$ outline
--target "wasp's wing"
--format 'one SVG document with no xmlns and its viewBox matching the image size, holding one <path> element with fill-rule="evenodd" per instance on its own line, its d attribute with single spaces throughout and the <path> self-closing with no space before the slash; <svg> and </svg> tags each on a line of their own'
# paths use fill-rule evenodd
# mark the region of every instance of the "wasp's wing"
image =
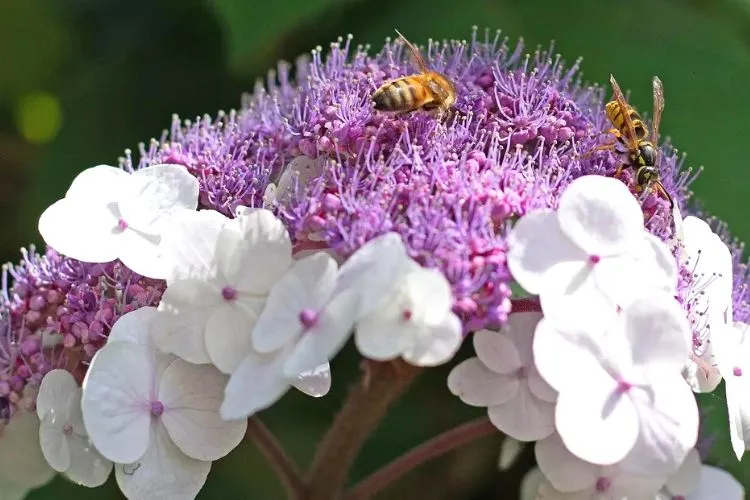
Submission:
<svg viewBox="0 0 750 500">
<path fill-rule="evenodd" d="M 637 148 L 637 138 L 634 126 L 631 119 L 629 111 L 630 107 L 627 102 L 618 84 L 613 75 L 610 75 L 610 82 L 613 88 L 614 98 L 618 104 L 620 112 L 622 115 L 628 135 L 625 139 L 630 142 L 632 146 Z"/>
<path fill-rule="evenodd" d="M 395 30 L 396 32 L 409 49 L 411 53 L 411 57 L 412 61 L 418 68 L 420 72 L 425 73 L 429 71 L 427 66 L 418 48 L 414 45 L 403 35 L 397 30 Z"/>
<path fill-rule="evenodd" d="M 656 75 L 653 78 L 653 101 L 652 136 L 652 141 L 656 146 L 658 143 L 658 137 L 661 118 L 665 103 L 663 85 L 660 79 Z"/>
</svg>

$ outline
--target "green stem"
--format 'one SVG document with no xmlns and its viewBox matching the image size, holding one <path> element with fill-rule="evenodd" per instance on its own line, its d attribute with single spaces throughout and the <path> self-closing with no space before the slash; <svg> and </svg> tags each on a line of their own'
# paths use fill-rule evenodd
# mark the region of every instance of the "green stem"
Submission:
<svg viewBox="0 0 750 500">
<path fill-rule="evenodd" d="M 404 393 L 421 369 L 407 364 L 401 361 L 387 362 L 376 362 L 364 359 L 364 374 L 362 380 L 353 386 L 343 407 L 319 445 L 308 475 L 306 500 L 334 500 L 341 498 L 351 466 L 362 446 L 385 415 L 393 402 Z"/>
<path fill-rule="evenodd" d="M 487 417 L 482 417 L 438 435 L 413 449 L 364 479 L 349 491 L 345 496 L 344 500 L 367 500 L 384 489 L 395 481 L 422 464 L 467 444 L 481 437 L 498 433 L 498 429 L 494 427 Z"/>
<path fill-rule="evenodd" d="M 283 448 L 270 431 L 261 421 L 257 416 L 252 416 L 248 421 L 246 436 L 255 443 L 268 462 L 272 467 L 287 492 L 289 500 L 302 500 L 305 496 L 306 488 L 300 472 L 297 466 L 293 461 L 286 453 Z"/>
</svg>

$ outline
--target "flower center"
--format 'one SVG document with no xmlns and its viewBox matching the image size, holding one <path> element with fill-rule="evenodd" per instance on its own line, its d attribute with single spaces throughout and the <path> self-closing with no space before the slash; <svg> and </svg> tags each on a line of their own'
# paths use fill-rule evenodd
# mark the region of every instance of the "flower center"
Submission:
<svg viewBox="0 0 750 500">
<path fill-rule="evenodd" d="M 734 367 L 733 370 L 733 374 L 738 377 L 741 376 L 742 376 L 743 373 L 741 368 L 739 367 Z"/>
<path fill-rule="evenodd" d="M 407 309 L 402 312 L 402 320 L 405 322 L 407 322 L 411 320 L 413 314 L 411 310 Z"/>
<path fill-rule="evenodd" d="M 624 394 L 628 392 L 632 387 L 632 384 L 624 380 L 619 380 L 618 383 L 616 391 L 619 394 Z"/>
<path fill-rule="evenodd" d="M 129 226 L 127 222 L 123 219 L 121 217 L 118 221 L 118 226 L 120 230 L 125 231 Z"/>
<path fill-rule="evenodd" d="M 70 425 L 71 424 L 65 423 L 62 429 L 64 434 L 67 436 L 71 435 L 73 430 L 72 426 Z"/>
<path fill-rule="evenodd" d="M 318 313 L 312 309 L 306 308 L 299 312 L 299 321 L 303 326 L 306 331 L 312 328 L 317 325 L 318 319 Z"/>
<path fill-rule="evenodd" d="M 597 479 L 595 487 L 597 492 L 599 493 L 603 493 L 607 492 L 611 485 L 611 481 L 610 478 L 605 477 L 601 477 Z"/>
<path fill-rule="evenodd" d="M 151 410 L 151 414 L 156 417 L 160 417 L 163 413 L 164 412 L 164 408 L 163 404 L 159 401 L 153 401 L 150 405 Z"/>
<path fill-rule="evenodd" d="M 601 261 L 601 257 L 598 255 L 590 255 L 589 257 L 589 261 L 592 265 L 596 265 L 597 264 Z"/>
<path fill-rule="evenodd" d="M 528 376 L 528 372 L 526 367 L 525 366 L 521 366 L 516 370 L 515 374 L 518 379 L 524 379 Z"/>
<path fill-rule="evenodd" d="M 229 285 L 228 285 L 221 289 L 221 292 L 222 296 L 225 300 L 230 301 L 236 299 L 237 295 L 237 290 Z"/>
</svg>

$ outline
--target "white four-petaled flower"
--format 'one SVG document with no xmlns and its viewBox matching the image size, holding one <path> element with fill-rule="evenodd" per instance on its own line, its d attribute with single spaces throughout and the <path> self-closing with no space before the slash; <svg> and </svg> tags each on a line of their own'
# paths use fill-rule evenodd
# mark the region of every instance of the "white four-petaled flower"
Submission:
<svg viewBox="0 0 750 500">
<path fill-rule="evenodd" d="M 677 283 L 677 268 L 674 258 L 665 244 L 645 230 L 641 207 L 623 183 L 616 179 L 592 175 L 581 177 L 572 182 L 562 194 L 557 211 L 536 211 L 523 216 L 516 224 L 508 236 L 508 266 L 514 278 L 527 292 L 539 295 L 545 317 L 569 315 L 571 306 L 585 304 L 589 307 L 625 307 L 649 289 L 663 290 L 673 294 Z"/>
<path fill-rule="evenodd" d="M 702 464 L 697 450 L 693 449 L 687 456 L 680 468 L 668 479 L 661 492 L 657 495 L 656 500 L 673 500 L 677 499 L 688 500 L 744 500 L 744 488 L 731 474 L 719 468 Z"/>
<path fill-rule="evenodd" d="M 46 374 L 42 381 L 37 398 L 37 413 L 41 422 L 39 434 L 42 451 L 50 466 L 58 472 L 63 473 L 75 483 L 89 487 L 97 487 L 104 483 L 112 470 L 112 462 L 104 458 L 96 449 L 89 438 L 85 428 L 81 411 L 81 389 L 71 374 L 63 369 L 55 369 Z"/>
<path fill-rule="evenodd" d="M 554 405 L 557 395 L 554 389 L 542 379 L 534 364 L 532 346 L 535 328 L 542 315 L 536 312 L 513 313 L 500 333 L 484 330 L 474 333 L 473 342 L 477 357 L 468 359 L 454 368 L 448 378 L 448 386 L 452 393 L 458 396 L 467 404 L 488 407 L 488 415 L 495 426 L 513 438 L 524 441 L 531 441 L 544 438 L 554 431 Z"/>
<path fill-rule="evenodd" d="M 750 325 L 736 321 L 733 326 L 728 327 L 720 331 L 716 330 L 712 331 L 714 353 L 718 367 L 725 381 L 726 400 L 728 409 L 730 437 L 733 450 L 740 461 L 746 449 L 750 448 Z"/>
<path fill-rule="evenodd" d="M 228 377 L 210 365 L 193 365 L 172 355 L 158 352 L 152 342 L 151 335 L 156 308 L 145 307 L 123 315 L 113 326 L 107 344 L 94 356 L 83 384 L 82 410 L 85 427 L 93 443 L 102 455 L 116 463 L 116 478 L 121 490 L 131 500 L 157 498 L 174 499 L 193 498 L 204 484 L 212 462 L 226 455 L 242 440 L 247 422 L 225 422 L 219 413 L 223 390 Z"/>
<path fill-rule="evenodd" d="M 129 173 L 119 168 L 103 165 L 96 166 L 83 171 L 75 178 L 63 199 L 59 200 L 46 209 L 39 219 L 39 231 L 47 244 L 66 256 L 86 262 L 103 263 L 119 259 L 132 271 L 151 278 L 166 278 L 172 268 L 171 263 L 162 256 L 160 248 L 161 236 L 170 223 L 171 217 L 183 210 L 196 210 L 199 191 L 198 181 L 181 165 L 160 164 Z"/>
</svg>

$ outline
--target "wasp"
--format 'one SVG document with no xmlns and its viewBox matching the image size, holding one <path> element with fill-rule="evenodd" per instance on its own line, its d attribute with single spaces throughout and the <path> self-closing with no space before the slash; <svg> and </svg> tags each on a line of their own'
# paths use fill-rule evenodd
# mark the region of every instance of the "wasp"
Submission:
<svg viewBox="0 0 750 500">
<path fill-rule="evenodd" d="M 454 83 L 446 76 L 437 72 L 429 70 L 418 48 L 406 39 L 397 29 L 397 34 L 410 50 L 413 60 L 421 73 L 398 78 L 387 82 L 380 86 L 372 95 L 376 110 L 404 114 L 420 109 L 428 111 L 437 110 L 440 115 L 450 109 L 456 101 L 456 91 Z"/>
<path fill-rule="evenodd" d="M 615 136 L 615 142 L 596 149 L 608 149 L 612 148 L 619 153 L 627 156 L 627 160 L 615 171 L 615 176 L 619 176 L 624 168 L 634 168 L 637 191 L 641 192 L 652 187 L 656 188 L 670 203 L 670 208 L 674 208 L 674 201 L 663 185 L 658 167 L 659 151 L 657 147 L 659 128 L 664 105 L 664 97 L 663 84 L 657 76 L 653 76 L 653 117 L 650 131 L 636 110 L 628 104 L 615 78 L 611 74 L 610 81 L 613 89 L 614 97 L 605 107 L 606 115 L 614 127 L 608 131 Z"/>
</svg>

